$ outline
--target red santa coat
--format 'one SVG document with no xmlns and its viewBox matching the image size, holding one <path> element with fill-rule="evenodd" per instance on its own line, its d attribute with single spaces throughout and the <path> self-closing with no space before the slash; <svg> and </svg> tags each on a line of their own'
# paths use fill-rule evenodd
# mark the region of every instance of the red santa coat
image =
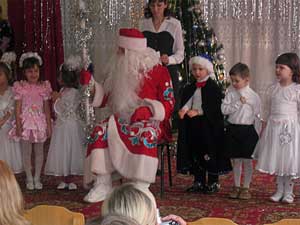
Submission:
<svg viewBox="0 0 300 225">
<path fill-rule="evenodd" d="M 91 166 L 91 172 L 98 174 L 110 174 L 116 170 L 124 177 L 134 180 L 138 180 L 151 183 L 155 182 L 155 178 L 158 164 L 157 153 L 157 144 L 166 139 L 170 138 L 170 131 L 169 120 L 173 110 L 174 105 L 174 101 L 173 89 L 170 76 L 167 68 L 157 64 L 144 78 L 143 84 L 138 94 L 139 97 L 144 100 L 151 110 L 152 114 L 151 120 L 131 123 L 113 115 L 96 125 L 91 136 L 91 140 L 87 150 L 87 160 L 91 162 L 86 164 Z M 96 97 L 100 106 L 103 102 L 103 92 L 98 86 Z"/>
</svg>

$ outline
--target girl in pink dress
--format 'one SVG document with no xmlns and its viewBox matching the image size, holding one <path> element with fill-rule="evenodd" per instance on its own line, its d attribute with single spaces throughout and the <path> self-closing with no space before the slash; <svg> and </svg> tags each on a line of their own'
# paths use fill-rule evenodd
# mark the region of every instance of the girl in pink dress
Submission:
<svg viewBox="0 0 300 225">
<path fill-rule="evenodd" d="M 51 136 L 51 122 L 49 101 L 52 90 L 49 81 L 41 81 L 40 74 L 40 67 L 42 63 L 41 57 L 36 53 L 29 52 L 22 54 L 19 64 L 23 71 L 26 81 L 15 82 L 13 88 L 16 103 L 15 114 L 15 122 L 13 127 L 10 131 L 9 134 L 13 139 L 21 141 L 21 145 L 23 160 L 23 164 L 26 175 L 26 188 L 29 190 L 37 189 L 39 190 L 43 188 L 43 186 L 40 180 L 40 176 L 44 158 L 43 153 L 43 145 L 47 138 Z M 35 174 L 33 179 L 31 168 L 31 161 L 32 147 L 35 151 Z"/>
</svg>

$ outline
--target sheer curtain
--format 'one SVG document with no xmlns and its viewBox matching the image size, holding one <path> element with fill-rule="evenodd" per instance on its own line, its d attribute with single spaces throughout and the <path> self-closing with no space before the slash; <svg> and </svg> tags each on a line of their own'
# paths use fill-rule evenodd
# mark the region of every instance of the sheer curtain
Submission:
<svg viewBox="0 0 300 225">
<path fill-rule="evenodd" d="M 275 78 L 275 59 L 279 54 L 291 51 L 300 54 L 300 1 L 296 0 L 221 0 L 217 1 L 213 0 L 202 0 L 201 3 L 203 7 L 204 16 L 216 33 L 219 41 L 224 44 L 225 53 L 227 62 L 226 67 L 227 71 L 236 63 L 241 61 L 249 65 L 251 71 L 252 79 L 251 85 L 259 94 L 263 96 L 265 88 L 273 82 Z"/>
</svg>

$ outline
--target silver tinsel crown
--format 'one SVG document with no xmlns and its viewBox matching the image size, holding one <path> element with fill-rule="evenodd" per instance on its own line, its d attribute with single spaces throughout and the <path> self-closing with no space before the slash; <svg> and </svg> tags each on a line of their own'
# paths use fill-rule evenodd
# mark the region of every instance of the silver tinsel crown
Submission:
<svg viewBox="0 0 300 225">
<path fill-rule="evenodd" d="M 64 65 L 67 70 L 70 71 L 78 71 L 82 69 L 82 60 L 80 56 L 76 55 L 72 55 L 61 65 L 60 70 L 63 65 Z"/>
<path fill-rule="evenodd" d="M 37 52 L 26 52 L 28 53 L 23 53 L 20 58 L 19 62 L 19 66 L 22 68 L 23 67 L 23 63 L 25 59 L 30 58 L 36 58 L 39 62 L 39 66 L 41 66 L 43 62 L 42 61 L 41 57 L 39 56 Z"/>
</svg>

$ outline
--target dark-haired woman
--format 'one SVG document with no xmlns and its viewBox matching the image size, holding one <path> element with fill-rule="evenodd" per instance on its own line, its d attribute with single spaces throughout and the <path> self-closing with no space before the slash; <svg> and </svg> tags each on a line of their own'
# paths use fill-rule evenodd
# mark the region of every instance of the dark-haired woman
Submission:
<svg viewBox="0 0 300 225">
<path fill-rule="evenodd" d="M 147 39 L 147 45 L 155 50 L 160 52 L 161 57 L 161 61 L 163 65 L 167 66 L 171 76 L 174 89 L 174 94 L 176 102 L 174 111 L 176 112 L 178 109 L 178 99 L 179 83 L 178 64 L 182 63 L 184 56 L 184 49 L 183 36 L 182 29 L 180 21 L 170 16 L 170 12 L 168 8 L 168 4 L 167 0 L 149 0 L 148 4 L 145 10 L 145 18 L 141 21 L 140 28 L 144 35 Z"/>
</svg>

